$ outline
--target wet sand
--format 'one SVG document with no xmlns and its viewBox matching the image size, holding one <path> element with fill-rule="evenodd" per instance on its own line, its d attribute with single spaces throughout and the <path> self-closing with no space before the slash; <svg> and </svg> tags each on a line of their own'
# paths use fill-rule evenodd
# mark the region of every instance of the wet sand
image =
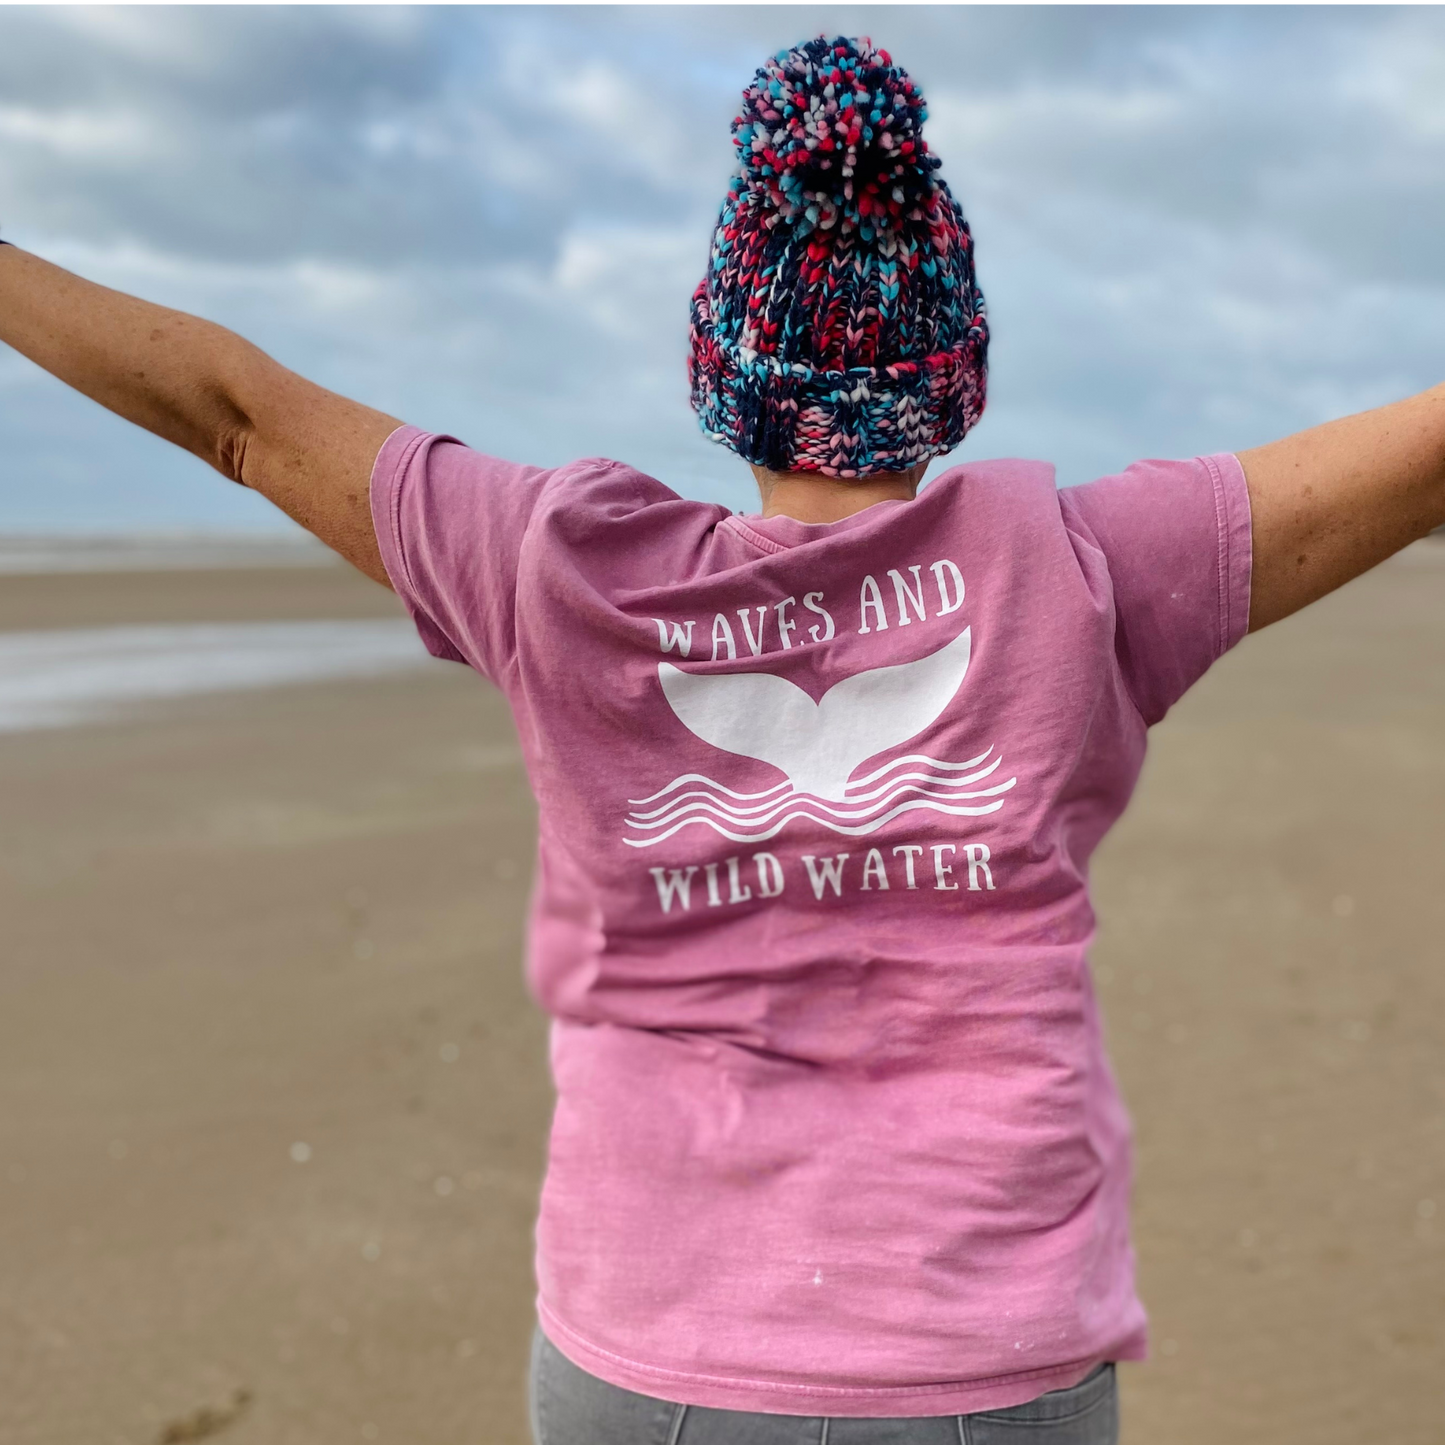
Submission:
<svg viewBox="0 0 1445 1445">
<path fill-rule="evenodd" d="M 100 725 L 0 736 L 0 907 L 5 940 L 0 968 L 0 1442 L 10 1445 L 147 1445 L 197 1439 L 291 1445 L 368 1441 L 526 1445 L 523 1381 L 532 1304 L 531 1228 L 550 1102 L 543 1019 L 526 995 L 518 963 L 533 817 L 509 723 L 498 697 L 460 668 L 440 665 L 408 675 L 167 701 Z M 1137 1242 L 1156 1359 L 1123 1371 L 1126 1445 L 1438 1444 L 1445 1329 L 1445 545 L 1429 543 L 1238 649 L 1158 729 L 1141 792 L 1095 868 L 1103 930 L 1095 957 L 1116 1062 L 1138 1126 Z M 0 578 L 0 629 L 116 623 L 395 616 L 395 599 L 346 568 Z"/>
</svg>

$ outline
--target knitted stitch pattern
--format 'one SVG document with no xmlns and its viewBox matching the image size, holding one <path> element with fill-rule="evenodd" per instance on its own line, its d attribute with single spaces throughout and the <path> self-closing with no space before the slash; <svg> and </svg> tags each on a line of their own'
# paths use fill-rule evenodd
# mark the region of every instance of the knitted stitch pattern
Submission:
<svg viewBox="0 0 1445 1445">
<path fill-rule="evenodd" d="M 709 269 L 691 297 L 688 373 L 692 402 L 704 433 L 759 466 L 851 478 L 902 470 L 954 448 L 981 416 L 985 400 L 988 332 L 983 299 L 974 279 L 972 234 L 921 133 L 927 114 L 920 88 L 871 40 L 821 36 L 773 56 L 757 73 L 730 128 L 739 159 L 713 233 Z"/>
</svg>

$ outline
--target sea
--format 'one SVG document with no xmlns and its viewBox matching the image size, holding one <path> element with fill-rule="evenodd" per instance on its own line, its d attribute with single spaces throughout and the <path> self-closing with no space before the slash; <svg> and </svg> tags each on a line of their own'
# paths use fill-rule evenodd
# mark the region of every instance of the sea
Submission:
<svg viewBox="0 0 1445 1445">
<path fill-rule="evenodd" d="M 400 618 L 126 625 L 0 632 L 0 732 L 67 726 L 119 716 L 145 702 L 189 695 L 369 676 L 434 665 L 409 621 Z M 344 565 L 318 542 L 285 538 L 175 536 L 130 538 L 0 538 L 0 574 L 91 573 L 209 568 Z"/>
</svg>

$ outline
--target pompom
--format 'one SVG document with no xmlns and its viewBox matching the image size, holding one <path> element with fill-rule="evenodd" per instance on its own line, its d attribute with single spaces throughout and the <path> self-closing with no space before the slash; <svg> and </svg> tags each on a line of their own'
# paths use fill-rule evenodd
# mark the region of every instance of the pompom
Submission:
<svg viewBox="0 0 1445 1445">
<path fill-rule="evenodd" d="M 928 150 L 921 131 L 927 113 L 921 91 L 912 79 L 870 40 L 823 36 L 775 54 L 757 73 L 743 95 L 742 111 L 731 124 L 742 186 L 799 232 L 857 228 L 864 238 L 895 229 L 904 218 L 918 220 L 934 184 L 931 173 L 941 164 Z"/>
</svg>

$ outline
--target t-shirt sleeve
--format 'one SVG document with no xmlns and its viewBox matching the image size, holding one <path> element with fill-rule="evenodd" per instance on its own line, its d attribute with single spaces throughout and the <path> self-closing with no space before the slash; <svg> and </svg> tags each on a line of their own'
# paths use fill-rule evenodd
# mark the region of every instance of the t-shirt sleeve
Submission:
<svg viewBox="0 0 1445 1445">
<path fill-rule="evenodd" d="M 1245 635 L 1248 625 L 1252 557 L 1249 499 L 1242 467 L 1234 455 L 1225 453 L 1181 461 L 1141 460 L 1120 474 L 1061 491 L 1060 504 L 1104 555 L 1112 588 L 1116 622 L 1116 650 L 1124 681 L 1147 725 L 1155 724 L 1212 663 Z"/>
<path fill-rule="evenodd" d="M 518 559 L 525 533 L 551 470 L 498 459 L 467 447 L 454 438 L 404 426 L 389 435 L 374 463 L 370 491 L 371 511 L 382 559 L 389 579 L 410 614 L 427 649 L 436 657 L 466 663 L 498 684 L 514 659 Z"/>
</svg>

